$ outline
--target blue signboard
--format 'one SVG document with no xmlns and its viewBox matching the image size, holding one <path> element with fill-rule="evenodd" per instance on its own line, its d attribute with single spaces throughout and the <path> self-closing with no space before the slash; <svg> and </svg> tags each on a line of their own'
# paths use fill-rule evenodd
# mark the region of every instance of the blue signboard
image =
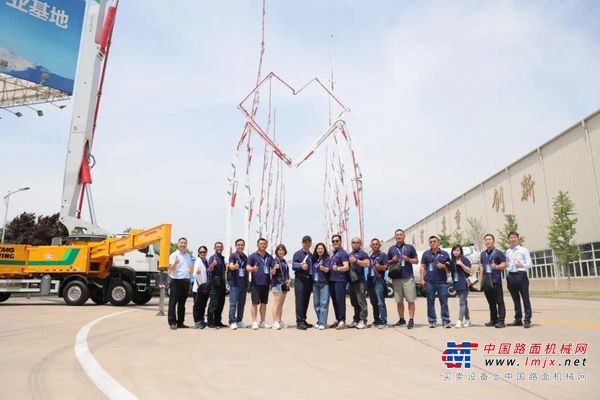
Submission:
<svg viewBox="0 0 600 400">
<path fill-rule="evenodd" d="M 85 0 L 0 0 L 0 72 L 72 94 L 76 70 L 85 9 Z"/>
</svg>

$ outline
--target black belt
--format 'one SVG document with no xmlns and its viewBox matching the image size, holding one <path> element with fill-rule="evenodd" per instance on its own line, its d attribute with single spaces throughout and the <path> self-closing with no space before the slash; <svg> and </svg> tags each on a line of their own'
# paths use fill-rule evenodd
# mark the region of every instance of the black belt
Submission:
<svg viewBox="0 0 600 400">
<path fill-rule="evenodd" d="M 526 274 L 528 272 L 526 271 L 509 271 L 509 274 L 524 274 L 522 273 Z"/>
</svg>

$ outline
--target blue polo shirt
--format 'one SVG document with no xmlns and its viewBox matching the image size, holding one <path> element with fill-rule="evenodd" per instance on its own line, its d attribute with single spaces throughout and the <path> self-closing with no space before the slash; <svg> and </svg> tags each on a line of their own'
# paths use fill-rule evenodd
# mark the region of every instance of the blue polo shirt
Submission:
<svg viewBox="0 0 600 400">
<path fill-rule="evenodd" d="M 443 263 L 447 262 L 450 258 L 447 252 L 443 250 L 439 249 L 438 252 L 434 253 L 430 250 L 425 251 L 422 257 L 421 264 L 425 264 L 426 272 L 426 281 L 434 284 L 447 283 L 447 269 L 438 269 L 436 265 L 438 263 Z"/>
<path fill-rule="evenodd" d="M 289 267 L 286 261 L 282 258 L 277 257 L 273 259 L 273 266 L 279 262 L 280 267 L 275 274 L 271 276 L 271 286 L 274 287 L 282 284 L 289 279 Z"/>
<path fill-rule="evenodd" d="M 221 254 L 216 254 L 216 253 L 210 257 L 208 261 L 208 265 L 212 264 L 213 260 L 217 259 L 217 264 L 212 272 L 209 271 L 211 278 L 218 277 L 216 276 L 224 278 L 225 276 L 225 259 L 223 255 Z"/>
<path fill-rule="evenodd" d="M 262 285 L 266 286 L 269 285 L 271 280 L 270 275 L 270 269 L 273 264 L 273 258 L 269 253 L 265 253 L 264 257 L 257 252 L 256 252 L 249 256 L 248 265 L 253 266 L 251 267 L 258 266 L 260 271 L 256 272 L 252 272 L 252 285 L 256 285 L 258 286 Z"/>
<path fill-rule="evenodd" d="M 330 272 L 325 273 L 320 270 L 321 265 L 325 267 L 330 268 L 331 264 L 331 258 L 327 258 L 325 259 L 320 259 L 313 262 L 312 267 L 312 279 L 314 282 L 327 283 L 329 279 Z"/>
<path fill-rule="evenodd" d="M 312 273 L 312 266 L 313 262 L 312 255 L 309 251 L 305 251 L 302 249 L 298 250 L 293 256 L 292 262 L 293 262 L 292 268 L 295 273 L 295 277 L 300 277 L 309 278 Z M 306 271 L 301 268 L 301 264 L 304 262 L 308 263 L 309 268 Z"/>
<path fill-rule="evenodd" d="M 229 271 L 229 283 L 231 287 L 246 288 L 248 284 L 248 272 L 246 271 L 246 267 L 248 263 L 248 259 L 246 255 L 242 253 L 234 252 L 229 258 L 229 263 L 237 263 L 239 267 L 239 270 L 233 270 Z"/>
<path fill-rule="evenodd" d="M 467 279 L 469 275 L 464 271 L 462 267 L 456 265 L 454 271 L 452 271 L 452 277 L 454 286 L 457 291 L 467 291 L 468 287 Z M 462 256 L 461 260 L 464 265 L 471 268 L 471 264 L 469 259 L 464 256 Z"/>
<path fill-rule="evenodd" d="M 391 247 L 388 251 L 387 255 L 390 260 L 395 256 L 399 257 L 401 268 L 401 279 L 407 279 L 414 278 L 413 265 L 409 263 L 402 260 L 402 255 L 406 255 L 408 257 L 412 259 L 417 258 L 417 253 L 415 247 L 409 244 L 404 243 L 403 245 L 399 246 L 397 244 Z M 401 264 L 404 263 L 404 265 Z"/>
<path fill-rule="evenodd" d="M 343 267 L 343 261 L 349 262 L 349 258 L 347 252 L 343 249 L 340 248 L 334 252 L 331 258 L 331 266 L 335 265 L 338 267 Z M 348 282 L 348 272 L 342 272 L 334 271 L 333 268 L 330 271 L 329 282 Z"/>
<path fill-rule="evenodd" d="M 369 258 L 370 258 L 369 276 L 369 280 L 374 281 L 372 280 L 378 281 L 383 280 L 384 272 L 377 271 L 374 266 L 377 264 L 385 266 L 389 265 L 389 261 L 387 256 L 384 252 L 380 252 L 376 253 L 372 253 Z"/>
<path fill-rule="evenodd" d="M 484 273 L 488 273 L 486 269 L 486 265 L 491 265 L 492 262 L 498 265 L 506 261 L 505 253 L 495 248 L 491 250 L 487 250 L 481 253 L 480 258 L 481 265 L 483 266 Z M 491 272 L 492 281 L 494 285 L 501 285 L 502 279 L 501 270 L 497 269 L 493 269 Z"/>
<path fill-rule="evenodd" d="M 351 263 L 351 267 L 357 274 L 359 278 L 359 282 L 365 282 L 365 273 L 364 275 L 365 268 L 361 267 L 356 263 Z M 365 260 L 369 259 L 369 257 L 367 253 L 362 250 L 357 250 L 359 251 L 353 251 L 349 254 L 353 256 L 358 260 Z"/>
</svg>

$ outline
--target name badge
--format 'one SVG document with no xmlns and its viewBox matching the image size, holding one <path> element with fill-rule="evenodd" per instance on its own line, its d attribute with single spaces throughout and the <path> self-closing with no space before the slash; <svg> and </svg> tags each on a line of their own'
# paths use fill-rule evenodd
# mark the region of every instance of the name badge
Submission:
<svg viewBox="0 0 600 400">
<path fill-rule="evenodd" d="M 316 270 L 314 273 L 314 281 L 317 282 L 318 282 L 318 273 Z"/>
<path fill-rule="evenodd" d="M 432 262 L 430 263 L 429 264 L 429 271 L 432 272 L 434 271 L 434 263 Z"/>
<path fill-rule="evenodd" d="M 239 272 L 239 277 L 245 277 L 245 269 L 241 266 L 240 265 Z"/>
<path fill-rule="evenodd" d="M 459 277 L 458 272 L 456 272 L 452 275 L 454 275 L 453 277 L 453 281 L 456 282 L 457 282 L 459 281 Z"/>
<path fill-rule="evenodd" d="M 493 273 L 492 272 L 492 268 L 490 264 L 486 264 L 485 266 L 485 270 L 487 274 Z"/>
</svg>

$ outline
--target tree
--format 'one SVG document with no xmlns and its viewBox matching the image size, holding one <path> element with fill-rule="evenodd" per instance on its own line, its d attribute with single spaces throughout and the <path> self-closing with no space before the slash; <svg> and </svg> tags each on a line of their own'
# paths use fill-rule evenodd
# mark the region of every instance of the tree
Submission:
<svg viewBox="0 0 600 400">
<path fill-rule="evenodd" d="M 509 232 L 518 232 L 518 224 L 515 215 L 511 214 L 505 214 L 505 222 L 504 226 L 502 230 L 497 230 L 498 238 L 497 242 L 499 247 L 503 250 L 507 250 L 510 246 L 509 237 Z M 519 236 L 520 242 L 522 245 L 525 241 L 525 237 L 520 235 Z"/>
<path fill-rule="evenodd" d="M 476 251 L 480 251 L 483 247 L 483 236 L 485 235 L 485 231 L 482 223 L 480 218 L 470 217 L 466 219 L 467 221 L 468 228 L 466 232 L 466 237 L 467 241 L 471 243 L 474 247 Z"/>
<path fill-rule="evenodd" d="M 456 231 L 450 235 L 450 241 L 451 245 L 453 245 L 468 246 L 473 245 L 473 243 L 468 240 L 463 233 L 464 232 Z"/>
<path fill-rule="evenodd" d="M 576 226 L 578 219 L 573 216 L 577 215 L 574 211 L 574 205 L 567 192 L 559 191 L 558 195 L 553 199 L 553 216 L 548 234 L 548 241 L 549 247 L 553 250 L 555 263 L 562 269 L 562 275 L 570 276 L 568 268 L 568 263 L 579 260 L 579 250 L 572 242 L 576 232 Z"/>
<path fill-rule="evenodd" d="M 449 234 L 441 233 L 438 235 L 440 241 L 440 245 L 442 248 L 446 248 L 451 247 L 451 243 L 450 241 L 451 237 Z"/>
<path fill-rule="evenodd" d="M 24 212 L 16 217 L 7 224 L 6 229 L 5 242 L 17 244 L 42 245 L 50 245 L 53 237 L 64 237 L 68 236 L 68 231 L 59 221 L 59 213 L 49 216 L 43 216 L 41 215 L 36 218 L 36 214 Z"/>
</svg>

